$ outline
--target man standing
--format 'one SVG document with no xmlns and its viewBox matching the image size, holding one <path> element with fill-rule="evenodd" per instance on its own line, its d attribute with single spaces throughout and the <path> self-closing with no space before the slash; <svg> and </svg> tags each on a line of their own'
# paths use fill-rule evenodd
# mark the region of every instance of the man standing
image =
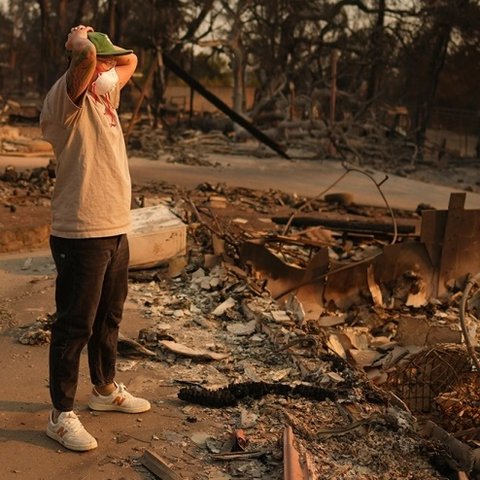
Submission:
<svg viewBox="0 0 480 480">
<path fill-rule="evenodd" d="M 88 405 L 94 410 L 140 413 L 150 409 L 150 402 L 127 393 L 125 386 L 114 382 L 118 333 L 127 294 L 129 253 L 126 233 L 130 225 L 130 209 L 131 187 L 125 143 L 116 109 L 119 103 L 120 91 L 135 71 L 137 58 L 133 51 L 114 46 L 106 34 L 93 31 L 91 27 L 80 25 L 70 30 L 65 46 L 71 57 L 68 69 L 54 85 L 46 96 L 40 119 L 43 137 L 52 144 L 56 159 L 56 182 L 52 200 L 52 220 L 50 245 L 57 272 L 55 297 L 57 318 L 53 325 L 49 358 L 50 392 L 53 405 L 47 428 L 47 435 L 71 450 L 86 451 L 97 447 L 97 440 L 87 432 L 73 411 L 82 349 L 87 345 L 89 370 L 93 388 Z"/>
</svg>

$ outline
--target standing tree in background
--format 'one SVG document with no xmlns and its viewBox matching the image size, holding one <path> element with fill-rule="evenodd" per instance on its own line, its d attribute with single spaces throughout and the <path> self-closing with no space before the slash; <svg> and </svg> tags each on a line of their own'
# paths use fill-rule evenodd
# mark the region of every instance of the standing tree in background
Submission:
<svg viewBox="0 0 480 480">
<path fill-rule="evenodd" d="M 375 97 L 379 90 L 383 72 L 384 54 L 384 29 L 386 0 L 378 0 L 378 11 L 376 20 L 372 30 L 371 39 L 371 48 L 372 58 L 368 83 L 367 98 L 370 102 Z"/>
<path fill-rule="evenodd" d="M 150 105 L 154 118 L 154 127 L 158 125 L 162 108 L 165 102 L 165 86 L 166 73 L 162 61 L 162 54 L 169 54 L 177 63 L 184 63 L 185 58 L 189 61 L 191 48 L 194 43 L 209 31 L 210 22 L 209 18 L 214 0 L 204 0 L 182 1 L 176 0 L 151 0 L 142 4 L 142 8 L 136 8 L 137 2 L 130 1 L 132 6 L 129 11 L 129 21 L 125 28 L 125 35 L 133 40 L 132 45 L 141 45 L 145 55 L 139 57 L 145 57 L 146 71 L 151 71 L 151 76 L 147 73 L 146 78 L 152 79 Z"/>
<path fill-rule="evenodd" d="M 64 0 L 38 0 L 40 15 L 39 19 L 40 23 L 41 64 L 38 81 L 38 85 L 40 92 L 46 92 L 58 77 L 59 73 L 66 68 L 67 60 L 64 44 L 66 40 L 67 35 L 72 25 L 83 23 L 89 25 L 95 25 L 99 9 L 99 0 L 79 0 L 76 2 Z"/>
<path fill-rule="evenodd" d="M 60 69 L 60 60 L 65 55 L 59 43 L 59 39 L 64 31 L 60 27 L 66 24 L 66 19 L 60 17 L 65 15 L 66 11 L 65 6 L 67 0 L 60 0 L 58 4 L 54 6 L 52 0 L 38 0 L 40 11 L 40 26 L 42 50 L 38 83 L 40 91 L 44 92 L 48 90 L 58 76 L 58 72 Z"/>
<path fill-rule="evenodd" d="M 225 45 L 227 54 L 230 58 L 233 80 L 233 108 L 237 113 L 242 114 L 246 107 L 245 88 L 247 57 L 247 53 L 245 48 L 243 39 L 244 33 L 244 17 L 247 8 L 252 0 L 238 0 L 234 2 L 229 2 L 229 0 L 222 0 L 221 2 L 228 26 L 223 33 L 226 37 Z"/>
<path fill-rule="evenodd" d="M 37 78 L 38 64 L 38 60 L 40 53 L 39 46 L 39 42 L 34 40 L 39 35 L 38 22 L 38 14 L 35 1 L 27 1 L 11 0 L 5 7 L 1 33 L 0 44 L 6 47 L 4 55 L 1 56 L 2 60 L 3 68 L 7 74 L 5 84 L 6 88 L 21 91 L 25 89 L 31 90 L 36 87 L 35 82 Z"/>
<path fill-rule="evenodd" d="M 413 58 L 410 65 L 411 70 L 410 75 L 421 75 L 418 83 L 414 100 L 413 127 L 415 132 L 417 145 L 422 153 L 425 142 L 425 137 L 442 71 L 448 55 L 448 50 L 454 31 L 463 15 L 468 11 L 470 0 L 440 0 L 436 2 L 424 1 L 426 5 L 422 12 L 425 27 L 415 41 L 414 47 L 423 49 L 418 53 L 424 57 L 424 69 L 418 61 L 418 55 L 415 62 Z"/>
<path fill-rule="evenodd" d="M 139 72 L 146 72 L 154 51 L 157 59 L 164 53 L 186 68 L 193 63 L 202 43 L 217 46 L 200 52 L 205 56 L 214 55 L 229 59 L 234 88 L 233 107 L 240 113 L 245 113 L 245 76 L 253 77 L 256 90 L 255 102 L 249 114 L 254 121 L 265 105 L 270 107 L 272 100 L 279 99 L 279 109 L 283 115 L 290 101 L 306 99 L 328 109 L 331 77 L 331 51 L 341 52 L 338 64 L 338 116 L 344 111 L 359 121 L 365 113 L 374 113 L 381 101 L 407 106 L 412 114 L 412 123 L 419 146 L 423 144 L 432 109 L 437 104 L 479 109 L 480 98 L 475 75 L 479 61 L 480 0 L 148 0 L 141 2 L 130 0 L 7 0 L 0 9 L 0 48 L 4 54 L 0 62 L 4 79 L 4 88 L 10 90 L 36 90 L 44 94 L 67 66 L 64 44 L 70 26 L 81 23 L 92 25 L 95 29 L 108 32 L 115 43 L 128 45 L 135 49 L 140 59 Z M 164 102 L 165 80 L 168 75 L 159 61 L 147 99 L 158 119 Z"/>
<path fill-rule="evenodd" d="M 471 2 L 460 19 L 449 47 L 448 58 L 439 81 L 435 103 L 443 107 L 480 111 L 480 98 L 478 85 L 480 77 L 480 2 Z"/>
</svg>

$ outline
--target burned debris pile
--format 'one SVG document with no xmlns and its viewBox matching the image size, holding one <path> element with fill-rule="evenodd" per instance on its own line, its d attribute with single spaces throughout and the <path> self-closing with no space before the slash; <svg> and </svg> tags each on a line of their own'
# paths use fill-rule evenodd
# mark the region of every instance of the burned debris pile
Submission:
<svg viewBox="0 0 480 480">
<path fill-rule="evenodd" d="M 423 206 L 414 212 L 356 204 L 351 194 L 326 194 L 311 199 L 275 190 L 261 191 L 205 183 L 188 190 L 164 182 L 133 187 L 136 207 L 167 206 L 188 228 L 186 252 L 160 266 L 130 271 L 130 297 L 151 324 L 134 339 L 120 338 L 118 370 L 129 371 L 143 361 L 152 369 L 168 367 L 170 385 L 178 388 L 178 408 L 192 421 L 203 411 L 215 418 L 219 425 L 229 425 L 228 437 L 209 438 L 194 454 L 212 475 L 220 471 L 244 478 L 276 479 L 297 454 L 312 478 L 365 479 L 394 478 L 430 479 L 453 478 L 461 471 L 478 478 L 478 374 L 474 357 L 478 343 L 477 324 L 478 285 L 474 284 L 465 303 L 465 284 L 480 268 L 477 248 L 479 211 L 464 210 L 464 194 L 452 194 L 448 210 L 442 211 Z M 14 189 L 24 185 L 31 195 L 48 195 L 33 178 L 21 179 L 11 173 L 2 182 L 2 199 L 10 201 Z M 48 321 L 40 319 L 37 325 L 18 333 L 19 342 L 30 344 L 48 342 Z M 247 441 L 237 450 L 230 444 L 232 432 Z M 47 167 L 40 176 L 48 187 L 51 182 Z M 466 347 L 465 331 L 474 350 Z M 279 435 L 285 443 L 279 451 Z"/>
<path fill-rule="evenodd" d="M 262 442 L 258 428 L 273 428 L 272 407 L 278 420 L 292 426 L 305 459 L 309 453 L 316 458 L 315 467 L 335 478 L 381 478 L 382 467 L 402 478 L 444 478 L 424 464 L 418 477 L 413 474 L 412 463 L 403 471 L 377 442 L 376 448 L 385 459 L 374 467 L 370 460 L 363 470 L 351 465 L 358 460 L 352 450 L 344 470 L 333 460 L 335 448 L 354 438 L 359 452 L 369 448 L 361 431 L 377 437 L 398 436 L 391 442 L 409 441 L 419 458 L 434 460 L 441 450 L 451 472 L 467 471 L 476 479 L 478 436 L 474 427 L 476 398 L 469 382 L 478 375 L 471 355 L 465 346 L 460 319 L 461 303 L 466 279 L 479 265 L 474 252 L 466 259 L 453 253 L 452 241 L 465 252 L 470 248 L 455 236 L 448 239 L 450 218 L 473 225 L 478 212 L 463 210 L 462 194 L 452 194 L 449 211 L 437 211 L 425 206 L 413 212 L 358 205 L 346 196 L 309 199 L 272 190 L 263 192 L 206 183 L 186 192 L 166 185 L 146 185 L 135 192 L 148 203 L 166 202 L 189 227 L 189 241 L 186 268 L 170 277 L 166 269 L 131 272 L 132 289 L 143 294 L 146 315 L 160 320 L 150 335 L 143 335 L 144 344 L 164 361 L 179 370 L 179 398 L 193 405 L 255 412 L 257 429 L 251 427 L 252 441 Z M 478 296 L 473 291 L 464 317 L 471 342 L 477 344 L 475 304 Z M 460 451 L 440 441 L 439 430 L 462 439 Z M 346 425 L 335 424 L 339 413 L 349 419 Z M 419 428 L 427 418 L 437 429 Z M 272 465 L 257 478 L 270 478 Z M 473 228 L 469 233 L 470 240 L 479 233 Z M 170 336 L 168 341 L 158 339 L 157 334 Z M 349 218 L 359 219 L 350 229 Z M 295 222 L 299 211 L 303 222 Z M 213 360 L 217 365 L 200 363 Z"/>
<path fill-rule="evenodd" d="M 46 167 L 40 167 L 32 170 L 24 171 L 19 171 L 12 165 L 6 167 L 3 173 L 0 174 L 0 205 L 12 212 L 16 211 L 18 207 L 25 206 L 49 206 L 54 182 L 54 164 L 51 160 Z"/>
</svg>

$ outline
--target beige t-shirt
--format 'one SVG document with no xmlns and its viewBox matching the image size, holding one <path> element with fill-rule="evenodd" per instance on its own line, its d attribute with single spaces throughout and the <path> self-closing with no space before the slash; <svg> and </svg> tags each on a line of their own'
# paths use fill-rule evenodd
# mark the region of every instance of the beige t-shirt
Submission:
<svg viewBox="0 0 480 480">
<path fill-rule="evenodd" d="M 84 95 L 80 106 L 75 105 L 67 94 L 65 74 L 54 85 L 46 96 L 40 118 L 40 125 L 44 139 L 52 144 L 56 159 L 56 182 L 52 199 L 52 221 L 51 234 L 65 238 L 83 238 L 111 236 L 126 233 L 130 226 L 131 185 L 125 143 L 117 113 L 120 91 L 118 87 L 110 94 L 113 108 L 107 109 L 105 103 L 88 92 Z"/>
</svg>

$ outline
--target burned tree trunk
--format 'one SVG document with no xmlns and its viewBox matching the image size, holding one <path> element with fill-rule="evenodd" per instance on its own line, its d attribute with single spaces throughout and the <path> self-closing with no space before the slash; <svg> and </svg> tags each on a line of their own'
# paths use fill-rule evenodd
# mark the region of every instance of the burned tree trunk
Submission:
<svg viewBox="0 0 480 480">
<path fill-rule="evenodd" d="M 425 141 L 425 137 L 430 118 L 431 112 L 441 73 L 444 66 L 448 47 L 454 27 L 459 15 L 469 4 L 469 0 L 460 0 L 452 7 L 439 9 L 434 29 L 433 47 L 430 56 L 425 84 L 423 90 L 417 99 L 415 112 L 414 125 L 416 128 L 416 141 L 420 151 L 422 151 Z"/>
<path fill-rule="evenodd" d="M 40 92 L 45 92 L 51 86 L 58 75 L 59 67 L 59 50 L 56 43 L 56 38 L 60 32 L 57 27 L 64 22 L 57 18 L 56 25 L 52 25 L 51 19 L 57 17 L 54 15 L 52 2 L 48 0 L 39 0 L 39 4 L 41 15 L 40 19 L 41 23 L 41 40 L 43 48 L 41 50 L 41 64 L 39 74 L 38 85 Z"/>
<path fill-rule="evenodd" d="M 383 59 L 383 44 L 385 13 L 385 0 L 378 0 L 378 13 L 371 39 L 372 39 L 372 63 L 368 85 L 367 96 L 367 100 L 372 100 L 376 95 L 379 89 Z"/>
</svg>

